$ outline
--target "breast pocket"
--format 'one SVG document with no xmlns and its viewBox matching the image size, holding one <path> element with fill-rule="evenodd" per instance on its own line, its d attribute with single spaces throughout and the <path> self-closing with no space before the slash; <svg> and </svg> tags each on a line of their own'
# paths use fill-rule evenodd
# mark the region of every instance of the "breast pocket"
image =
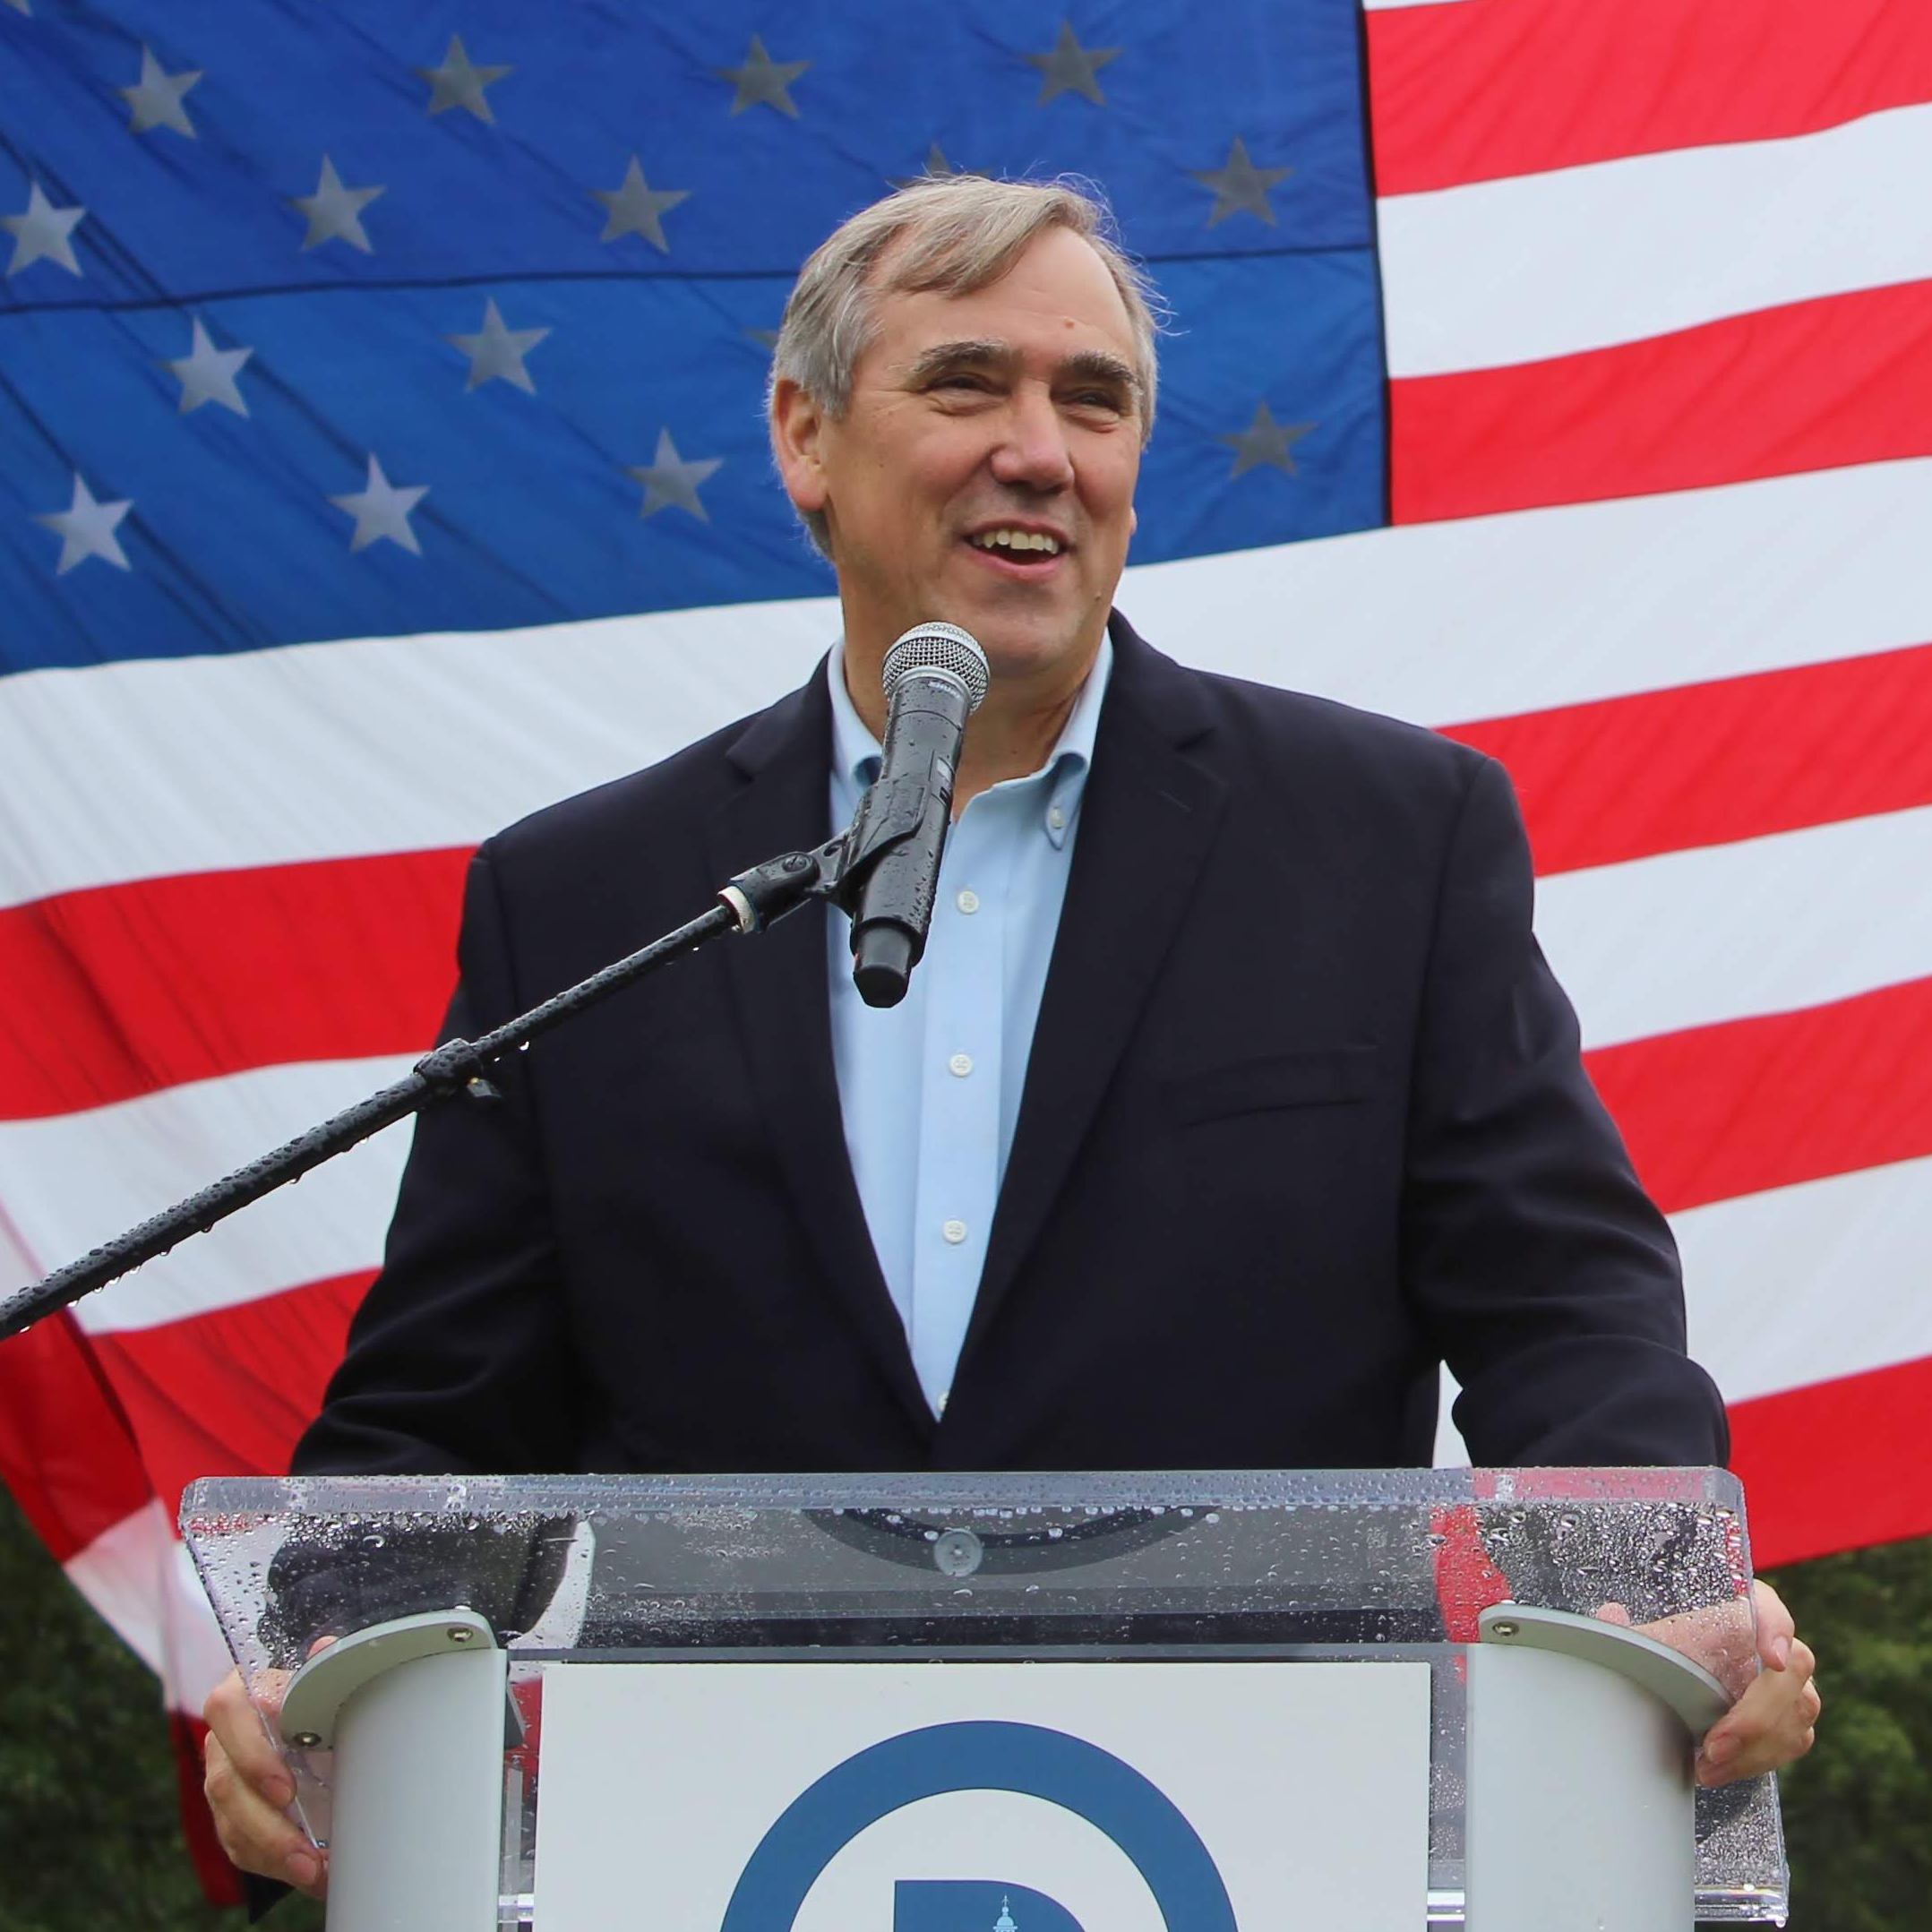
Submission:
<svg viewBox="0 0 1932 1932">
<path fill-rule="evenodd" d="M 1167 1084 L 1171 1116 L 1180 1126 L 1280 1109 L 1347 1104 L 1368 1097 L 1375 1086 L 1378 1056 L 1372 1045 L 1343 1045 L 1258 1056 L 1230 1064 L 1171 1076 Z"/>
</svg>

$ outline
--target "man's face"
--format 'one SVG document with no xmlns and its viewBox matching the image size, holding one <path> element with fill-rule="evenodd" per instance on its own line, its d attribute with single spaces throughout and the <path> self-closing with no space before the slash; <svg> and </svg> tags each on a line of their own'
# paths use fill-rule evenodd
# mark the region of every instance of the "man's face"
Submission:
<svg viewBox="0 0 1932 1932">
<path fill-rule="evenodd" d="M 776 407 L 780 465 L 795 503 L 828 516 L 850 649 L 871 658 L 914 623 L 936 619 L 961 624 L 982 642 L 997 674 L 1082 677 L 1102 632 L 1128 550 L 1143 430 L 1132 328 L 1124 305 L 1100 256 L 1072 231 L 1054 228 L 1035 237 L 1000 280 L 966 296 L 898 292 L 879 299 L 877 336 L 858 361 L 847 414 L 833 420 L 784 384 Z"/>
</svg>

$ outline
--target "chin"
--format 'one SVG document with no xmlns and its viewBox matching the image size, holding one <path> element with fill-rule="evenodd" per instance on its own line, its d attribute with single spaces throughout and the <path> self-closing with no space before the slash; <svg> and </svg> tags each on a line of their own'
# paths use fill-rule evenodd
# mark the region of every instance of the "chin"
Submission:
<svg viewBox="0 0 1932 1932">
<path fill-rule="evenodd" d="M 971 631 L 991 655 L 998 648 L 1029 658 L 1052 655 L 1078 631 L 1078 616 L 1064 597 L 1043 595 L 1040 587 L 1003 585 L 965 587 L 965 595 L 957 584 L 948 587 L 955 610 L 961 614 L 949 618 Z"/>
<path fill-rule="evenodd" d="M 1084 627 L 1070 624 L 1063 618 L 1056 623 L 1043 615 L 1031 621 L 1015 621 L 1011 613 L 986 614 L 977 628 L 969 620 L 965 625 L 983 646 L 994 676 L 1018 677 L 1038 674 L 1072 657 L 1084 657 L 1095 648 L 1098 640 L 1086 635 Z"/>
</svg>

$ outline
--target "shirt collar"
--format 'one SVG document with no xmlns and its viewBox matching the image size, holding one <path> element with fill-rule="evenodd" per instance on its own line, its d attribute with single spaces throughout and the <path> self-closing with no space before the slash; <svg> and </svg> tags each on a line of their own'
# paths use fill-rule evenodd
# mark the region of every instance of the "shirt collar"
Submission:
<svg viewBox="0 0 1932 1932">
<path fill-rule="evenodd" d="M 1006 780 L 990 789 L 989 796 L 1043 784 L 1047 795 L 1042 806 L 1048 837 L 1057 848 L 1063 846 L 1073 823 L 1091 762 L 1100 713 L 1114 658 L 1111 638 L 1103 631 L 1096 657 L 1052 752 L 1040 769 L 1026 777 Z M 836 820 L 849 823 L 864 790 L 878 777 L 883 750 L 854 707 L 844 675 L 842 638 L 833 647 L 826 665 L 832 717 L 832 788 Z"/>
</svg>

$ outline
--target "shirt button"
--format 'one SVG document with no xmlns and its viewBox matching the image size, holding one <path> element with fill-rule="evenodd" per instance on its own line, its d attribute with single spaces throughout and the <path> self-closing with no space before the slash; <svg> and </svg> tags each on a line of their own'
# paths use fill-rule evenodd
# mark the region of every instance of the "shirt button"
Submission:
<svg viewBox="0 0 1932 1932">
<path fill-rule="evenodd" d="M 943 1415 L 949 1398 L 949 1390 L 945 1390 L 939 1393 L 935 1400 L 935 1410 L 937 1414 Z"/>
<path fill-rule="evenodd" d="M 1056 831 L 1063 829 L 1066 823 L 1066 815 L 1063 809 L 1056 804 L 1050 809 L 1047 814 L 1047 823 L 1050 829 Z"/>
<path fill-rule="evenodd" d="M 957 894 L 956 904 L 958 910 L 965 914 L 972 914 L 979 909 L 981 901 L 977 894 L 970 889 L 963 889 Z"/>
<path fill-rule="evenodd" d="M 964 1078 L 972 1074 L 974 1062 L 970 1055 L 958 1052 L 951 1056 L 948 1064 L 952 1074 L 957 1077 Z"/>
<path fill-rule="evenodd" d="M 956 1245 L 965 1242 L 967 1233 L 966 1225 L 962 1220 L 949 1219 L 944 1223 L 941 1231 L 944 1238 L 949 1243 Z"/>
</svg>

